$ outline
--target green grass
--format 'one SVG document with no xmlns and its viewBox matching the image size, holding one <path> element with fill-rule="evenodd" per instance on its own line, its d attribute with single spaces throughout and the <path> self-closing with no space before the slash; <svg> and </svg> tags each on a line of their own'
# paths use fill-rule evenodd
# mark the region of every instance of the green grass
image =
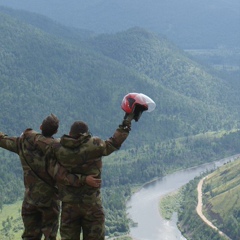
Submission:
<svg viewBox="0 0 240 240">
<path fill-rule="evenodd" d="M 21 211 L 22 201 L 20 200 L 13 204 L 3 205 L 3 208 L 1 212 L 0 210 L 0 240 L 17 240 L 21 239 L 21 236 L 23 232 L 23 224 L 21 216 Z M 60 239 L 59 233 L 58 235 L 59 239 Z"/>
<path fill-rule="evenodd" d="M 3 205 L 3 208 L 1 212 L 0 213 L 0 240 L 10 240 L 21 239 L 21 235 L 23 231 L 23 226 L 21 216 L 21 209 L 22 201 L 15 202 L 17 203 L 7 205 Z"/>
<path fill-rule="evenodd" d="M 3 205 L 3 208 L 1 212 L 0 210 L 0 240 L 17 240 L 21 239 L 21 237 L 23 230 L 23 225 L 21 215 L 21 211 L 22 201 L 17 201 L 17 202 L 13 204 Z M 133 239 L 129 236 L 122 236 L 118 237 L 115 237 L 114 240 L 131 240 Z M 60 235 L 58 233 L 58 239 L 60 239 Z M 5 222 L 5 225 L 4 223 L 5 229 L 3 226 L 3 222 Z M 11 223 L 9 225 L 8 221 L 9 222 Z M 82 235 L 81 238 L 82 240 Z"/>
<path fill-rule="evenodd" d="M 226 164 L 208 176 L 208 177 L 204 182 L 204 203 L 205 214 L 211 217 L 212 213 L 216 214 L 223 220 L 231 213 L 236 210 L 240 209 L 240 174 L 239 176 L 240 168 L 240 159 L 239 159 L 231 163 Z"/>
<path fill-rule="evenodd" d="M 164 219 L 169 220 L 171 219 L 174 212 L 177 212 L 178 209 L 182 200 L 182 196 L 181 189 L 177 190 L 179 191 L 172 192 L 162 197 L 160 200 L 159 206 L 159 210 L 161 215 Z"/>
</svg>

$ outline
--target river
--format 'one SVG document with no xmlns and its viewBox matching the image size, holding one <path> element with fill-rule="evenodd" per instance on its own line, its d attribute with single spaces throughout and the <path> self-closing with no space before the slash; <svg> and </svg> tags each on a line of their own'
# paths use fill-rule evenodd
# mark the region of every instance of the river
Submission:
<svg viewBox="0 0 240 240">
<path fill-rule="evenodd" d="M 183 240 L 185 239 L 181 234 L 176 225 L 178 215 L 174 214 L 172 219 L 169 221 L 163 219 L 159 213 L 159 205 L 160 197 L 164 196 L 164 195 L 176 190 L 182 186 L 186 184 L 197 176 L 201 173 L 221 166 L 225 163 L 236 159 L 239 155 L 234 156 L 210 163 L 180 171 L 174 173 L 166 176 L 153 182 L 147 184 L 137 192 L 133 194 L 127 205 L 129 217 L 138 224 L 137 227 L 130 227 L 130 234 L 134 240 Z"/>
</svg>

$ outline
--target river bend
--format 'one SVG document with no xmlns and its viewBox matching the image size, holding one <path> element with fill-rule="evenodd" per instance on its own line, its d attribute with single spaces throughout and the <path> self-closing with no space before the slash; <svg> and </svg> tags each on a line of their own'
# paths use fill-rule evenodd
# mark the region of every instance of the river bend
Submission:
<svg viewBox="0 0 240 240">
<path fill-rule="evenodd" d="M 158 207 L 159 205 L 160 197 L 164 196 L 164 195 L 176 190 L 204 172 L 221 166 L 225 163 L 236 159 L 239 155 L 234 156 L 210 163 L 180 171 L 173 173 L 155 181 L 145 185 L 144 187 L 133 195 L 127 204 L 129 217 L 138 224 L 137 227 L 130 227 L 130 235 L 136 240 L 183 240 L 185 239 L 181 234 L 176 225 L 177 219 L 176 213 L 173 217 L 171 221 L 164 220 L 160 215 Z"/>
</svg>

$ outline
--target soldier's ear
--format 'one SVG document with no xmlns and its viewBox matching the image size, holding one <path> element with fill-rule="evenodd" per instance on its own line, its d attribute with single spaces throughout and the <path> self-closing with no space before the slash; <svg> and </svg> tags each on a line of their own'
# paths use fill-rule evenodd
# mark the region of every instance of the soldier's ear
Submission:
<svg viewBox="0 0 240 240">
<path fill-rule="evenodd" d="M 40 130 L 42 130 L 42 125 L 40 125 Z"/>
</svg>

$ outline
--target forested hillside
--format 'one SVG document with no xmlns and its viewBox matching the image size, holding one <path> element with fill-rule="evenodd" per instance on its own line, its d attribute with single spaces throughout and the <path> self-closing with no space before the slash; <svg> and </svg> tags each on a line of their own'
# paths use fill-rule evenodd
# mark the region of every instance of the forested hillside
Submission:
<svg viewBox="0 0 240 240">
<path fill-rule="evenodd" d="M 109 135 L 109 129 L 115 128 L 120 122 L 124 114 L 120 108 L 121 101 L 124 95 L 131 91 L 135 91 L 139 92 L 145 89 L 152 89 L 151 84 L 144 82 L 145 79 L 137 73 L 110 59 L 83 47 L 77 47 L 69 44 L 28 25 L 22 23 L 10 18 L 7 15 L 1 14 L 1 40 L 2 52 L 0 61 L 1 63 L 1 92 L 2 112 L 5 116 L 1 120 L 1 127 L 10 134 L 18 134 L 28 126 L 38 127 L 42 118 L 50 112 L 54 112 L 61 119 L 61 131 L 67 131 L 71 123 L 75 120 L 80 118 L 88 122 L 92 131 L 105 136 Z M 138 86 L 136 82 L 140 83 Z"/>
<path fill-rule="evenodd" d="M 137 147 L 125 151 L 117 156 L 110 156 L 104 161 L 105 167 L 103 170 L 107 177 L 103 178 L 105 186 L 117 186 L 121 185 L 145 183 L 157 177 L 162 177 L 167 173 L 173 172 L 180 169 L 202 164 L 206 162 L 210 162 L 218 159 L 237 154 L 240 152 L 239 143 L 240 135 L 240 131 L 235 131 L 233 132 L 225 132 L 200 134 L 192 137 L 185 137 L 173 139 L 168 141 L 154 142 L 148 144 L 143 147 Z"/>
<path fill-rule="evenodd" d="M 33 14 L 23 18 L 0 8 L 0 100 L 1 104 L 0 119 L 0 130 L 10 135 L 20 135 L 25 128 L 31 127 L 37 130 L 43 118 L 52 112 L 60 118 L 60 128 L 57 136 L 67 133 L 73 121 L 82 120 L 87 122 L 92 133 L 104 139 L 110 137 L 122 120 L 124 113 L 120 107 L 122 99 L 128 92 L 142 92 L 150 96 L 158 105 L 153 113 L 144 113 L 139 122 L 133 122 L 130 135 L 120 151 L 104 159 L 103 180 L 103 198 L 107 216 L 106 225 L 108 235 L 125 232 L 129 230 L 129 222 L 126 212 L 126 201 L 131 194 L 132 186 L 141 184 L 181 168 L 188 167 L 234 154 L 239 153 L 239 103 L 238 89 L 224 79 L 217 78 L 209 73 L 200 65 L 191 60 L 179 49 L 167 40 L 143 29 L 135 28 L 115 34 L 95 36 L 91 34 L 68 29 L 44 18 L 44 24 L 40 24 L 43 19 Z M 1 166 L 0 171 L 0 207 L 5 203 L 11 203 L 22 197 L 22 170 L 17 156 L 1 150 L 0 155 Z"/>
<path fill-rule="evenodd" d="M 97 36 L 90 42 L 95 50 L 99 51 L 105 55 L 120 62 L 125 65 L 131 67 L 142 74 L 146 75 L 160 84 L 187 97 L 209 103 L 218 105 L 234 103 L 237 92 L 235 92 L 235 96 L 227 96 L 226 94 L 229 90 L 227 84 L 227 79 L 218 79 L 214 76 L 210 75 L 203 67 L 195 62 L 190 60 L 188 56 L 180 49 L 178 49 L 175 45 L 165 38 L 140 28 L 134 28 L 127 31 L 114 34 L 105 34 Z"/>
<path fill-rule="evenodd" d="M 202 220 L 198 215 L 196 211 L 197 201 L 198 197 L 197 192 L 197 185 L 201 178 L 201 176 L 197 178 L 196 178 L 188 183 L 183 189 L 183 194 L 182 192 L 183 197 L 182 204 L 179 211 L 178 212 L 178 220 L 179 220 L 178 224 L 181 230 L 181 231 L 186 238 L 190 240 L 203 240 L 207 239 L 216 240 L 225 240 L 225 237 L 221 236 L 217 231 L 211 228 L 207 225 Z"/>
<path fill-rule="evenodd" d="M 240 235 L 239 228 L 240 230 L 239 207 L 240 203 L 239 196 L 239 177 L 240 159 L 238 159 L 233 162 L 230 162 L 210 173 L 205 173 L 187 184 L 183 189 L 182 197 L 184 195 L 179 212 L 179 225 L 187 239 L 227 239 L 220 236 L 218 232 L 214 230 L 203 222 L 197 214 L 196 210 L 197 202 L 197 186 L 201 178 L 207 176 L 204 181 L 202 190 L 203 192 L 203 214 L 221 231 L 227 235 L 231 239 L 239 239 Z"/>
<path fill-rule="evenodd" d="M 71 0 L 69 3 L 64 0 L 42 0 L 37 2 L 29 0 L 0 0 L 0 5 L 10 6 L 11 7 L 39 13 L 49 17 L 65 25 L 82 29 L 87 29 L 99 33 L 106 33 L 123 31 L 133 27 L 141 27 L 157 33 L 163 34 L 183 48 L 207 49 L 224 47 L 229 48 L 239 47 L 240 34 L 239 29 L 240 13 L 239 15 L 240 4 L 239 0 L 233 0 L 229 1 L 223 0 L 204 0 L 200 1 L 194 0 L 177 0 L 165 1 L 153 0 L 149 1 L 139 0 L 93 0 L 89 1 L 81 0 Z"/>
<path fill-rule="evenodd" d="M 240 168 L 240 158 L 234 162 L 228 164 L 209 175 L 204 182 L 203 190 L 204 194 L 204 213 L 210 221 L 214 222 L 214 225 L 218 227 L 222 231 L 228 235 L 232 239 L 240 239 L 240 200 L 239 196 L 240 184 L 240 178 L 239 174 Z"/>
<path fill-rule="evenodd" d="M 124 57 L 112 59 L 114 57 L 104 55 L 98 51 L 93 51 L 92 47 L 87 48 L 85 44 L 77 46 L 48 34 L 34 27 L 15 20 L 2 13 L 1 18 L 1 36 L 2 52 L 0 61 L 2 65 L 1 72 L 2 85 L 1 92 L 2 110 L 6 111 L 0 126 L 5 126 L 6 131 L 10 134 L 16 134 L 26 127 L 30 126 L 37 127 L 40 119 L 51 111 L 58 115 L 62 121 L 62 131 L 68 131 L 67 127 L 76 119 L 81 117 L 90 124 L 93 133 L 106 137 L 110 134 L 108 129 L 114 129 L 123 114 L 120 109 L 120 103 L 124 95 L 129 92 L 142 92 L 152 97 L 157 104 L 157 110 L 150 115 L 145 115 L 136 127 L 150 125 L 144 133 L 147 142 L 154 134 L 155 139 L 171 138 L 213 130 L 237 127 L 239 97 L 234 88 L 230 88 L 222 79 L 212 77 L 186 57 L 174 46 L 146 31 L 133 29 L 120 34 L 118 42 L 125 46 L 129 36 L 130 47 L 136 40 L 136 47 L 132 47 L 130 53 L 122 47 L 118 51 L 110 49 L 117 56 L 125 52 L 127 58 L 132 58 L 131 62 L 124 63 Z M 145 68 L 144 63 L 139 60 L 139 53 L 142 60 L 149 59 Z M 115 46 L 116 42 L 110 37 L 109 44 Z M 94 46 L 102 46 L 101 38 Z M 158 49 L 157 54 L 152 58 L 148 57 Z M 135 66 L 139 61 L 140 69 Z M 108 106 L 104 111 L 101 106 Z M 62 109 L 69 109 L 66 114 Z M 135 131 L 132 136 L 137 136 Z M 93 111 L 89 112 L 90 106 Z M 147 35 L 149 40 L 145 41 Z M 31 116 L 32 111 L 36 113 Z M 101 120 L 105 121 L 105 126 Z"/>
</svg>

